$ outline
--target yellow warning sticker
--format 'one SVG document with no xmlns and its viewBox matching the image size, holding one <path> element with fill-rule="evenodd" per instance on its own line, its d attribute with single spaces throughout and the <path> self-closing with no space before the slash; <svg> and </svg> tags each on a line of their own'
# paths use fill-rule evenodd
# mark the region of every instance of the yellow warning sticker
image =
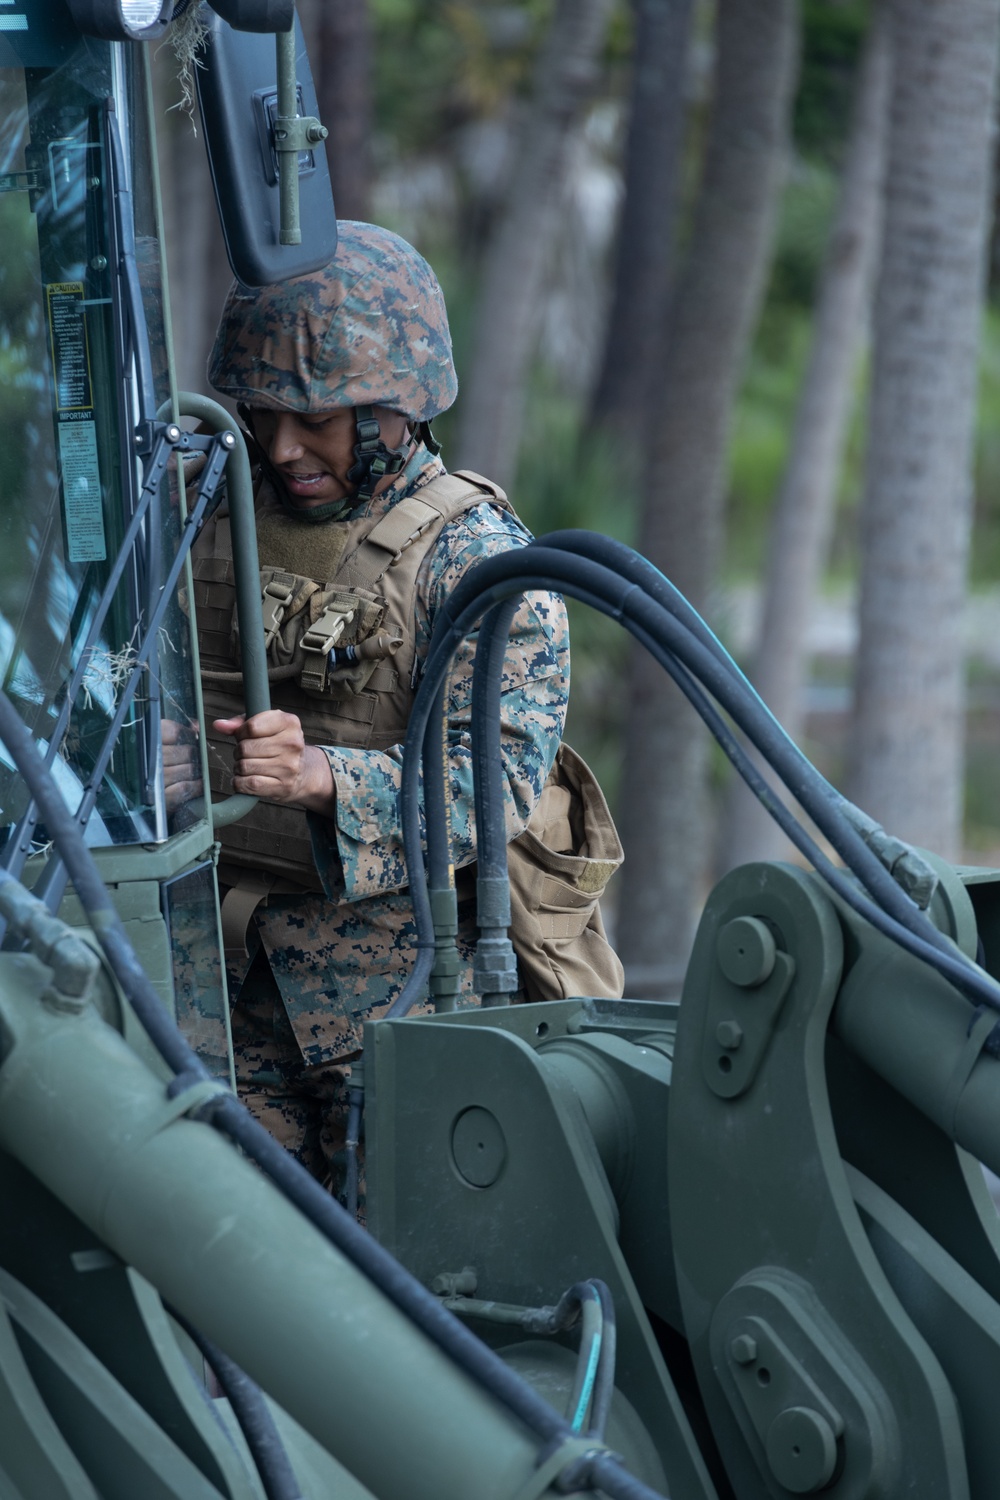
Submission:
<svg viewBox="0 0 1000 1500">
<path fill-rule="evenodd" d="M 46 293 L 57 412 L 78 411 L 94 408 L 84 300 L 84 284 L 78 282 L 46 284 Z"/>
</svg>

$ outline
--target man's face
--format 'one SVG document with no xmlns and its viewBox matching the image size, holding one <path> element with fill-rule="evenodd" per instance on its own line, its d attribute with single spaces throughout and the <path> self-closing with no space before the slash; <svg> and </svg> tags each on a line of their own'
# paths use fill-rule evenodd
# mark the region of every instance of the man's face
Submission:
<svg viewBox="0 0 1000 1500">
<path fill-rule="evenodd" d="M 252 412 L 253 432 L 270 463 L 279 476 L 290 500 L 301 509 L 324 505 L 350 497 L 356 488 L 346 478 L 354 460 L 354 448 L 357 441 L 355 410 L 347 409 L 309 415 L 254 408 Z M 389 448 L 403 445 L 407 431 L 406 418 L 386 408 L 374 407 L 374 415 L 379 419 L 382 438 Z M 375 494 L 392 482 L 387 475 L 376 487 Z"/>
</svg>

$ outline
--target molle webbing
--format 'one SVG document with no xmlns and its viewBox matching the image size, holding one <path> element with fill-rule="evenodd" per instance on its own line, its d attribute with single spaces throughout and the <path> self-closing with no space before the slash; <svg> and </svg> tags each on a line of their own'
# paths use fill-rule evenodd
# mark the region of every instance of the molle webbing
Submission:
<svg viewBox="0 0 1000 1500">
<path fill-rule="evenodd" d="M 359 620 L 380 619 L 377 630 L 403 642 L 398 651 L 377 662 L 359 690 L 310 691 L 272 667 L 272 706 L 299 716 L 307 743 L 384 750 L 403 740 L 413 698 L 415 604 L 419 573 L 445 524 L 485 501 L 511 511 L 503 492 L 476 474 L 441 474 L 379 516 L 314 525 L 296 520 L 262 485 L 258 495 L 257 530 L 262 576 L 268 581 L 278 569 L 320 589 L 357 595 Z M 230 793 L 233 741 L 212 731 L 210 721 L 244 712 L 233 639 L 234 577 L 228 515 L 216 513 L 195 546 L 193 562 L 212 794 L 218 796 Z M 298 809 L 262 802 L 244 819 L 220 832 L 225 860 L 248 869 L 268 872 L 312 890 L 321 889 L 314 863 L 306 815 Z"/>
</svg>

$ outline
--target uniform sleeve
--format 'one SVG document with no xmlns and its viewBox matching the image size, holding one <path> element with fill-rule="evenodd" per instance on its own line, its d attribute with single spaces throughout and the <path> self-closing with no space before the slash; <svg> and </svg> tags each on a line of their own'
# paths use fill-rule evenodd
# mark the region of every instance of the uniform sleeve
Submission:
<svg viewBox="0 0 1000 1500">
<path fill-rule="evenodd" d="M 515 617 L 505 661 L 501 707 L 501 746 L 506 782 L 506 815 L 508 839 L 523 831 L 538 800 L 561 740 L 569 692 L 569 641 L 565 607 L 559 595 L 527 594 Z M 316 862 L 328 895 L 351 902 L 407 885 L 399 816 L 402 745 L 383 752 L 331 746 L 323 747 L 330 761 L 337 795 L 336 817 L 309 816 Z M 485 504 L 445 527 L 418 582 L 417 655 L 424 661 L 437 610 L 475 561 L 525 544 L 529 537 L 512 518 Z M 459 867 L 475 858 L 470 720 L 474 641 L 466 641 L 455 657 L 447 691 L 447 733 L 453 858 Z"/>
</svg>

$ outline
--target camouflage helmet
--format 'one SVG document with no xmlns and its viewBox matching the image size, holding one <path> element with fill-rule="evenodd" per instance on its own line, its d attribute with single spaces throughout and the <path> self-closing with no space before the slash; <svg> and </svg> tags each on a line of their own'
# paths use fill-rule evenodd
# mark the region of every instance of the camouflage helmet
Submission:
<svg viewBox="0 0 1000 1500">
<path fill-rule="evenodd" d="M 249 406 L 303 413 L 371 406 L 385 406 L 425 423 L 452 405 L 458 390 L 446 310 L 440 286 L 428 263 L 409 243 L 384 228 L 363 222 L 339 221 L 337 253 L 328 266 L 316 272 L 254 290 L 235 282 L 229 292 L 209 363 L 208 378 L 217 390 Z"/>
</svg>

